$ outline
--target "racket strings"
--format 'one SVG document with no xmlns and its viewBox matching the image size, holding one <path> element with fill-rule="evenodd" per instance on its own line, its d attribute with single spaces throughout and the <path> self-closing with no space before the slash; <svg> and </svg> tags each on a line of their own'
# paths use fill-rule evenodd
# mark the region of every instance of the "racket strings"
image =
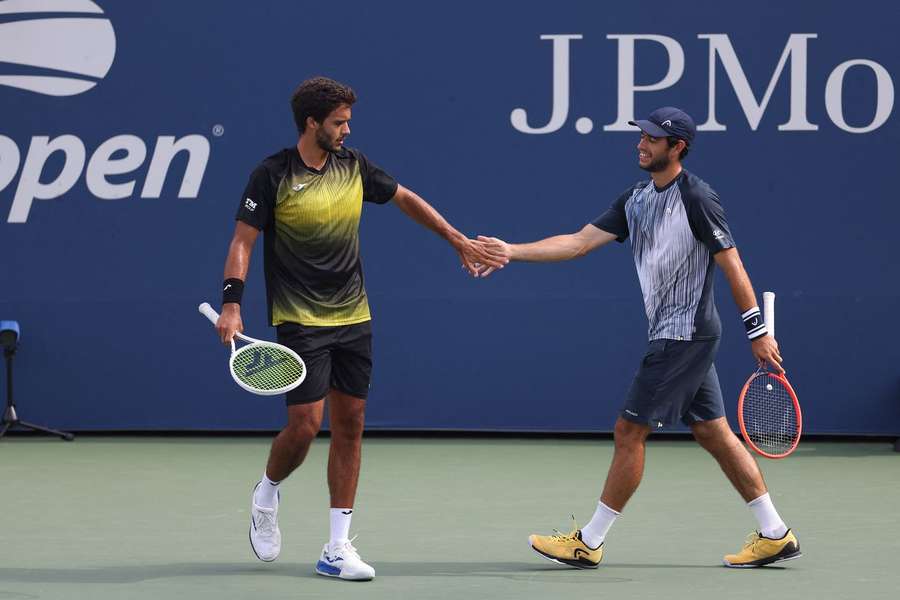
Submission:
<svg viewBox="0 0 900 600">
<path fill-rule="evenodd" d="M 256 344 L 239 349 L 235 354 L 232 361 L 234 374 L 243 383 L 258 390 L 267 391 L 282 389 L 296 382 L 304 374 L 303 365 L 296 360 L 292 355 L 274 346 Z"/>
<path fill-rule="evenodd" d="M 799 421 L 795 405 L 791 396 L 785 387 L 775 378 L 763 375 L 753 379 L 746 392 L 743 404 L 743 419 L 746 432 L 751 441 L 761 450 L 775 455 L 784 454 L 791 450 L 795 444 L 799 435 Z"/>
</svg>

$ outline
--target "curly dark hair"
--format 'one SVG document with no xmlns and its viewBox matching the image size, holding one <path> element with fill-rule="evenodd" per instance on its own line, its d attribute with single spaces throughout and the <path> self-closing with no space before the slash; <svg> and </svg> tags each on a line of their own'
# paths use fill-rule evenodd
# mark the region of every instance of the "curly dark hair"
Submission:
<svg viewBox="0 0 900 600">
<path fill-rule="evenodd" d="M 305 130 L 307 117 L 311 117 L 320 124 L 334 110 L 343 104 L 352 105 L 358 100 L 355 93 L 349 86 L 328 78 L 319 76 L 305 80 L 300 84 L 291 97 L 291 105 L 295 122 L 299 133 L 302 134 Z"/>
</svg>

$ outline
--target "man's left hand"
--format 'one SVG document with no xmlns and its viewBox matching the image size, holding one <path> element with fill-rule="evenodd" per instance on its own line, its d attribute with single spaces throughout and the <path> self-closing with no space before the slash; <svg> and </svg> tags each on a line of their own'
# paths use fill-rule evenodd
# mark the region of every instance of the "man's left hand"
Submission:
<svg viewBox="0 0 900 600">
<path fill-rule="evenodd" d="M 766 335 L 757 338 L 751 342 L 751 350 L 760 367 L 765 367 L 768 363 L 778 374 L 783 374 L 785 371 L 782 366 L 783 359 L 780 354 L 778 344 L 774 337 L 770 335 Z"/>
<path fill-rule="evenodd" d="M 463 267 L 474 277 L 479 277 L 479 271 L 483 269 L 485 265 L 493 269 L 501 269 L 510 261 L 507 257 L 491 249 L 483 242 L 466 238 L 458 242 L 455 246 Z"/>
</svg>

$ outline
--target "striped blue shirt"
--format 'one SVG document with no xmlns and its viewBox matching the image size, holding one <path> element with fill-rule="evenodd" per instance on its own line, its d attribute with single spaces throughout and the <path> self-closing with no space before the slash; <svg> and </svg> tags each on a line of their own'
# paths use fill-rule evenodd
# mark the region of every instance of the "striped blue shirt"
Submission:
<svg viewBox="0 0 900 600">
<path fill-rule="evenodd" d="M 713 257 L 715 253 L 735 245 L 717 194 L 709 185 L 684 169 L 681 174 L 663 188 L 656 188 L 652 180 L 637 183 L 624 192 L 603 215 L 594 221 L 593 225 L 616 236 L 620 243 L 630 237 L 649 325 L 648 336 L 650 340 L 662 339 L 687 340 L 715 338 L 721 336 L 721 324 L 714 302 L 713 284 L 715 263 Z"/>
</svg>

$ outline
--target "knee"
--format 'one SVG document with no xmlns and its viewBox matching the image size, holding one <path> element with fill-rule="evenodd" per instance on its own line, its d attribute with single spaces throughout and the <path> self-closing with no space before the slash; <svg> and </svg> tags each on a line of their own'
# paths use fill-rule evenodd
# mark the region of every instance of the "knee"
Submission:
<svg viewBox="0 0 900 600">
<path fill-rule="evenodd" d="M 706 428 L 696 426 L 692 428 L 692 432 L 695 439 L 703 448 L 710 450 L 716 446 L 715 441 L 716 436 L 713 432 Z"/>
<path fill-rule="evenodd" d="M 354 441 L 359 440 L 362 436 L 364 428 L 365 415 L 364 411 L 361 407 L 359 410 L 342 411 L 340 415 L 331 414 L 330 421 L 331 431 L 332 437 L 344 441 Z"/>
<path fill-rule="evenodd" d="M 633 423 L 624 419 L 619 419 L 616 424 L 614 430 L 614 437 L 615 445 L 617 450 L 629 450 L 643 446 L 649 431 L 648 427 Z"/>
<path fill-rule="evenodd" d="M 310 418 L 293 420 L 289 422 L 285 430 L 296 443 L 308 443 L 318 434 L 321 424 L 321 420 Z"/>
<path fill-rule="evenodd" d="M 701 422 L 692 426 L 692 432 L 695 439 L 703 448 L 714 455 L 735 445 L 738 445 L 737 439 L 731 431 L 726 427 L 721 426 L 719 423 L 713 423 Z"/>
</svg>

